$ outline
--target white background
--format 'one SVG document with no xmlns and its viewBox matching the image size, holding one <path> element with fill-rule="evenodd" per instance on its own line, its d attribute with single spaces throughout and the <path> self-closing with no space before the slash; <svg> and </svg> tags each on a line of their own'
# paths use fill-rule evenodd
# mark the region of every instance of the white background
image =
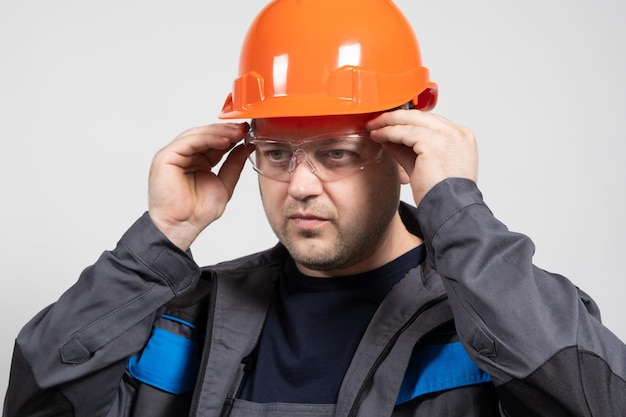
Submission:
<svg viewBox="0 0 626 417">
<path fill-rule="evenodd" d="M 103 250 L 112 248 L 125 229 L 146 209 L 147 173 L 153 154 L 182 131 L 193 126 L 214 122 L 236 74 L 239 49 L 247 27 L 266 1 L 255 0 L 203 1 L 164 1 L 0 0 L 0 268 L 2 275 L 0 330 L 0 393 L 6 390 L 13 339 L 28 319 L 57 298 Z M 400 0 L 396 2 L 411 21 L 420 40 L 424 62 L 441 89 L 437 113 L 473 129 L 479 140 L 481 163 L 479 184 L 495 215 L 513 230 L 528 234 L 536 243 L 536 265 L 565 275 L 597 299 L 607 326 L 626 340 L 626 324 L 624 320 L 625 197 L 626 83 L 626 4 L 622 0 L 438 1 Z M 253 171 L 248 166 L 226 214 L 192 247 L 199 264 L 207 264 L 266 248 L 275 242 L 262 213 Z"/>
</svg>

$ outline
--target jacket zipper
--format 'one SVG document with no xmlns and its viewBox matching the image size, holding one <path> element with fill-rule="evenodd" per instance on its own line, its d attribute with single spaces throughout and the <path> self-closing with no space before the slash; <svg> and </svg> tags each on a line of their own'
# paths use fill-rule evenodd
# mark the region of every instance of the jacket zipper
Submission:
<svg viewBox="0 0 626 417">
<path fill-rule="evenodd" d="M 367 375 L 364 382 L 356 396 L 353 404 L 348 414 L 348 417 L 356 417 L 366 390 L 372 383 L 374 374 L 385 359 L 402 333 L 425 311 L 445 300 L 449 297 L 445 294 L 431 300 L 420 307 L 402 327 L 396 333 L 385 347 L 372 366 Z"/>
</svg>

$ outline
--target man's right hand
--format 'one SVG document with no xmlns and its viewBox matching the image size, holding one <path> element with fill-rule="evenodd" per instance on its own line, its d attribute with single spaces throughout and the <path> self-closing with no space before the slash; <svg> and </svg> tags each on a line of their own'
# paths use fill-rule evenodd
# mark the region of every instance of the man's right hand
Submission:
<svg viewBox="0 0 626 417">
<path fill-rule="evenodd" d="M 156 154 L 151 165 L 149 177 L 149 214 L 152 221 L 173 243 L 183 250 L 187 250 L 203 229 L 222 215 L 238 181 L 247 156 L 244 147 L 234 145 L 245 137 L 249 127 L 248 123 L 223 123 L 193 128 L 184 132 L 168 145 Z M 229 152 L 218 173 L 213 173 L 212 168 Z"/>
</svg>

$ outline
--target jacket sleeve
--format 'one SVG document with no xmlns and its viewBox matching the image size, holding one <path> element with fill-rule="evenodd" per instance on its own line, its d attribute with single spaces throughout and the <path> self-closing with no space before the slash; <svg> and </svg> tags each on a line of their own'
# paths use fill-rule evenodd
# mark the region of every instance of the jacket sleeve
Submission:
<svg viewBox="0 0 626 417">
<path fill-rule="evenodd" d="M 541 270 L 532 264 L 534 246 L 528 237 L 510 231 L 491 214 L 474 182 L 462 179 L 449 179 L 440 183 L 429 192 L 418 208 L 418 218 L 427 246 L 429 266 L 442 276 L 452 307 L 458 332 L 467 350 L 478 365 L 493 377 L 505 416 L 623 416 L 626 409 L 626 345 L 600 323 L 599 313 L 593 301 L 564 277 Z"/>
<path fill-rule="evenodd" d="M 120 391 L 129 357 L 141 350 L 149 336 L 156 313 L 169 300 L 195 286 L 201 271 L 188 254 L 180 250 L 165 237 L 145 214 L 124 234 L 114 250 L 104 253 L 95 264 L 85 270 L 77 282 L 54 304 L 43 310 L 22 329 L 16 340 L 8 391 L 5 399 L 3 417 L 52 416 L 105 416 L 115 407 L 127 407 Z"/>
</svg>

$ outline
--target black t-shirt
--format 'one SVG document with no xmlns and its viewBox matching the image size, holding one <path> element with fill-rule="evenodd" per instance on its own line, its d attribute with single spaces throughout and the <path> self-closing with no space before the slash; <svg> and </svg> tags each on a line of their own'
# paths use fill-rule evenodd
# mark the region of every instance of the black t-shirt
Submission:
<svg viewBox="0 0 626 417">
<path fill-rule="evenodd" d="M 300 274 L 292 258 L 287 259 L 276 296 L 269 311 L 259 343 L 251 361 L 252 365 L 245 376 L 239 398 L 260 403 L 274 402 L 324 404 L 335 403 L 341 383 L 362 336 L 379 305 L 391 288 L 424 259 L 425 253 L 423 246 L 419 246 L 378 269 L 357 275 L 327 278 L 312 277 Z"/>
</svg>

